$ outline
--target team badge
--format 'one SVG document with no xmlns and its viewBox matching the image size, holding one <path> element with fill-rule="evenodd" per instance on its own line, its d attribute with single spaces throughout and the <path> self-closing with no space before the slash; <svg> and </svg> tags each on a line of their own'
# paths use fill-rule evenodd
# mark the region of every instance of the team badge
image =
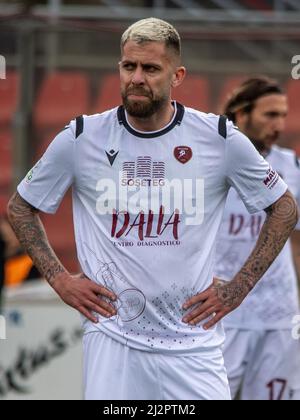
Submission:
<svg viewBox="0 0 300 420">
<path fill-rule="evenodd" d="M 174 156 L 180 163 L 184 164 L 188 162 L 192 157 L 192 150 L 190 147 L 186 146 L 176 146 L 174 150 Z"/>
</svg>

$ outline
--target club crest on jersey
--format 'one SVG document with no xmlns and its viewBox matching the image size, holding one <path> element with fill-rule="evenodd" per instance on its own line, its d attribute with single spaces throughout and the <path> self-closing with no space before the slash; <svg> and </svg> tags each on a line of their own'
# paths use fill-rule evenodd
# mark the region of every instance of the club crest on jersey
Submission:
<svg viewBox="0 0 300 420">
<path fill-rule="evenodd" d="M 188 162 L 192 157 L 192 150 L 190 147 L 186 146 L 176 146 L 174 150 L 174 156 L 180 163 L 184 164 Z"/>
</svg>

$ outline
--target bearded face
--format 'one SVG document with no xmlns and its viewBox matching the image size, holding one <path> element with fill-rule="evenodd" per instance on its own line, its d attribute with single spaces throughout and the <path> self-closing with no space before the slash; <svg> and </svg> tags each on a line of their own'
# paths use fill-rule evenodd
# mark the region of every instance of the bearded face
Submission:
<svg viewBox="0 0 300 420">
<path fill-rule="evenodd" d="M 128 114 L 133 117 L 147 119 L 162 109 L 170 101 L 172 81 L 174 80 L 174 75 L 176 71 L 176 61 L 173 55 L 162 42 L 147 42 L 142 44 L 138 44 L 133 41 L 128 41 L 123 48 L 122 58 L 119 64 L 120 70 L 121 94 L 124 106 Z"/>
<path fill-rule="evenodd" d="M 141 118 L 148 118 L 163 108 L 168 101 L 168 94 L 162 94 L 158 96 L 154 97 L 153 92 L 142 87 L 130 87 L 121 92 L 123 104 L 128 114 L 134 117 Z"/>
</svg>

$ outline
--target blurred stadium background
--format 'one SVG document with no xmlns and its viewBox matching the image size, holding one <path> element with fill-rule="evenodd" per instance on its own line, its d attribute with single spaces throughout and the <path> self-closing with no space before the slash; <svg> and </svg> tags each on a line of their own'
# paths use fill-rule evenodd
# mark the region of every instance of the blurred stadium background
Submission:
<svg viewBox="0 0 300 420">
<path fill-rule="evenodd" d="M 182 36 L 183 52 L 183 62 L 188 70 L 188 76 L 182 87 L 174 92 L 174 98 L 185 104 L 204 111 L 220 113 L 227 95 L 242 79 L 251 75 L 264 74 L 278 79 L 286 89 L 290 107 L 286 132 L 281 144 L 294 149 L 300 154 L 300 80 L 292 79 L 292 57 L 300 54 L 300 1 L 296 0 L 130 0 L 90 0 L 82 2 L 76 0 L 12 1 L 0 1 L 0 54 L 6 60 L 6 79 L 0 79 L 0 215 L 4 212 L 8 198 L 17 184 L 43 152 L 56 133 L 77 115 L 100 112 L 120 103 L 117 67 L 120 35 L 127 26 L 137 19 L 154 16 L 168 20 L 176 26 Z M 50 239 L 59 256 L 70 271 L 77 271 L 71 213 L 71 198 L 69 193 L 56 216 L 42 216 Z"/>
</svg>

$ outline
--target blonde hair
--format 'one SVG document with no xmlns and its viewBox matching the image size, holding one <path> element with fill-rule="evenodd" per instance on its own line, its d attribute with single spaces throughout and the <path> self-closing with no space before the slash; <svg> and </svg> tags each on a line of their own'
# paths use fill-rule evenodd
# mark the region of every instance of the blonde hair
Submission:
<svg viewBox="0 0 300 420">
<path fill-rule="evenodd" d="M 130 40 L 140 44 L 148 42 L 164 42 L 167 48 L 172 49 L 179 58 L 181 54 L 181 42 L 180 37 L 176 29 L 172 25 L 165 21 L 160 19 L 151 17 L 151 18 L 142 19 L 131 25 L 123 34 L 121 38 L 121 52 L 125 44 Z"/>
</svg>

